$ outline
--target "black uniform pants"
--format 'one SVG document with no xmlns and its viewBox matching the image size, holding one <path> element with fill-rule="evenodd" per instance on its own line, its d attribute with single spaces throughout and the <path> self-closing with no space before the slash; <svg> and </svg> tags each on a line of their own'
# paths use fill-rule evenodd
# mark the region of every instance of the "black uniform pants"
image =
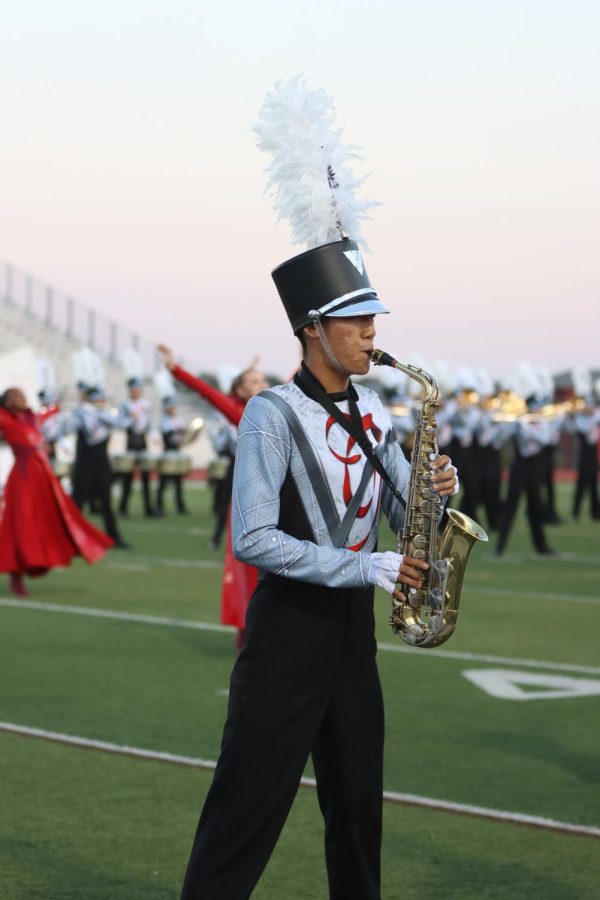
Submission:
<svg viewBox="0 0 600 900">
<path fill-rule="evenodd" d="M 478 506 L 480 502 L 478 483 L 477 465 L 474 445 L 464 448 L 457 439 L 453 438 L 445 448 L 445 452 L 450 456 L 452 463 L 457 469 L 461 487 L 461 494 L 458 505 L 462 512 L 472 518 L 476 519 Z M 453 503 L 448 505 L 457 505 L 457 497 Z"/>
<path fill-rule="evenodd" d="M 488 524 L 491 530 L 496 530 L 498 526 L 500 504 L 501 472 L 500 451 L 491 446 L 482 446 L 474 443 L 474 458 L 477 481 L 478 498 L 484 506 Z"/>
<path fill-rule="evenodd" d="M 334 900 L 380 900 L 380 854 L 382 806 L 383 704 L 375 657 L 373 590 L 335 590 L 268 575 L 259 585 L 248 608 L 245 644 L 232 673 L 228 713 L 216 772 L 201 815 L 183 887 L 182 900 L 247 900 L 269 859 L 294 800 L 307 759 L 312 756 L 317 781 L 319 802 L 325 821 L 325 847 L 330 896 Z M 301 900 L 290 883 L 285 900 Z"/>
<path fill-rule="evenodd" d="M 120 542 L 121 538 L 112 508 L 111 497 L 112 473 L 107 450 L 107 441 L 97 445 L 89 446 L 79 443 L 74 468 L 72 498 L 80 510 L 87 503 L 96 499 L 100 507 L 99 511 L 103 520 L 105 532 L 116 541 Z"/>
<path fill-rule="evenodd" d="M 598 473 L 597 448 L 595 444 L 589 444 L 583 435 L 578 434 L 579 444 L 578 473 L 573 505 L 573 517 L 578 518 L 585 493 L 589 490 L 590 494 L 591 514 L 594 519 L 600 518 L 600 505 L 598 491 Z"/>
<path fill-rule="evenodd" d="M 556 448 L 552 443 L 543 448 L 541 452 L 542 456 L 542 476 L 541 480 L 542 494 L 542 509 L 543 521 L 549 523 L 557 523 L 559 519 L 556 507 L 556 500 L 554 479 Z"/>
<path fill-rule="evenodd" d="M 121 474 L 122 487 L 121 500 L 120 498 L 119 511 L 123 514 L 127 514 L 129 499 L 134 475 L 134 471 Z M 150 496 L 150 473 L 146 471 L 140 471 L 143 495 L 144 511 L 146 515 L 152 515 L 152 506 Z"/>
<path fill-rule="evenodd" d="M 164 508 L 164 491 L 170 482 L 174 488 L 176 508 L 179 513 L 185 513 L 186 509 L 183 496 L 183 475 L 177 474 L 165 474 L 161 473 L 159 476 L 159 482 L 157 494 L 157 510 L 162 512 Z"/>
<path fill-rule="evenodd" d="M 527 500 L 527 515 L 533 544 L 538 552 L 544 552 L 549 549 L 546 540 L 543 528 L 543 517 L 541 497 L 541 481 L 543 469 L 541 452 L 529 457 L 522 457 L 516 452 L 510 472 L 507 496 L 501 511 L 498 537 L 497 552 L 501 553 L 505 548 L 513 521 L 518 508 L 521 494 L 525 492 Z"/>
</svg>

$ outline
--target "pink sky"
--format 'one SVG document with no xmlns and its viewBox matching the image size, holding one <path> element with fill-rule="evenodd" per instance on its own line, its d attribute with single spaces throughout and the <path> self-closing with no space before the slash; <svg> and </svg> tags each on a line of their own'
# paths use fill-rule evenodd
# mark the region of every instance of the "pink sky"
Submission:
<svg viewBox="0 0 600 900">
<path fill-rule="evenodd" d="M 270 269 L 303 248 L 290 246 L 287 223 L 276 225 L 269 199 L 263 196 L 265 157 L 255 149 L 249 128 L 274 80 L 303 71 L 312 87 L 323 87 L 334 97 L 348 142 L 361 144 L 369 196 L 382 202 L 364 231 L 374 252 L 365 259 L 374 288 L 395 313 L 379 322 L 378 344 L 402 359 L 417 350 L 425 359 L 487 367 L 493 375 L 505 375 L 523 358 L 559 371 L 581 364 L 599 367 L 598 304 L 600 295 L 599 60 L 596 45 L 600 16 L 596 4 L 477 3 L 385 4 L 333 3 L 325 10 L 313 0 L 297 10 L 264 1 L 234 13 L 228 5 L 206 13 L 191 3 L 131 3 L 125 14 L 116 1 L 92 12 L 61 0 L 54 6 L 12 10 L 7 21 L 0 77 L 4 96 L 0 169 L 2 192 L 0 257 L 36 274 L 153 339 L 166 339 L 194 366 L 212 370 L 222 363 L 244 364 L 258 352 L 266 369 L 285 376 L 296 358 L 296 347 L 270 278 Z"/>
</svg>

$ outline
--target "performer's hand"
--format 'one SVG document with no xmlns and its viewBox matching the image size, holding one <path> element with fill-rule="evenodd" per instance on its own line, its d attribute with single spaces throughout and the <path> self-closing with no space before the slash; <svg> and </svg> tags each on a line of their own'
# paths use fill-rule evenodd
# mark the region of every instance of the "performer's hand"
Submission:
<svg viewBox="0 0 600 900">
<path fill-rule="evenodd" d="M 161 356 L 162 361 L 168 369 L 172 369 L 175 365 L 173 353 L 170 347 L 164 344 L 158 344 L 158 350 Z"/>
<path fill-rule="evenodd" d="M 368 577 L 369 583 L 379 586 L 399 600 L 406 600 L 405 595 L 396 587 L 399 581 L 410 587 L 420 588 L 422 584 L 422 572 L 429 568 L 428 564 L 424 561 L 393 552 L 389 551 L 381 553 L 371 553 Z"/>
<path fill-rule="evenodd" d="M 397 581 L 401 582 L 405 585 L 419 589 L 423 586 L 423 577 L 422 573 L 428 569 L 429 565 L 425 561 L 407 556 L 403 556 L 401 565 L 399 566 Z M 406 600 L 405 594 L 395 587 L 392 594 L 396 600 Z"/>
<path fill-rule="evenodd" d="M 261 356 L 259 355 L 255 355 L 252 359 L 248 367 L 247 368 L 251 370 L 255 370 L 259 368 L 261 363 Z"/>
<path fill-rule="evenodd" d="M 433 490 L 440 496 L 451 496 L 458 493 L 459 485 L 456 468 L 452 464 L 450 458 L 446 455 L 442 455 L 432 462 L 431 466 L 432 472 L 431 482 Z"/>
</svg>

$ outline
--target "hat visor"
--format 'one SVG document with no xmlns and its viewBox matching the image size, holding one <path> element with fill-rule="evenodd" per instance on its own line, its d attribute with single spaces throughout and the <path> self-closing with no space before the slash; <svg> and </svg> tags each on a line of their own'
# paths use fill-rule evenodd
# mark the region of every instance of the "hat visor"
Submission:
<svg viewBox="0 0 600 900">
<path fill-rule="evenodd" d="M 346 305 L 339 309 L 334 309 L 325 313 L 325 317 L 349 317 L 380 314 L 387 314 L 391 312 L 374 295 L 369 296 L 354 303 Z"/>
</svg>

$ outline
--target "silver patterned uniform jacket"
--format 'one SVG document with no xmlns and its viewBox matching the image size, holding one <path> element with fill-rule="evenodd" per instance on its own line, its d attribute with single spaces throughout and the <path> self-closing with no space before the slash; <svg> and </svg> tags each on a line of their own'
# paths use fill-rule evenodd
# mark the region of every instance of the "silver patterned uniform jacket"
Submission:
<svg viewBox="0 0 600 900">
<path fill-rule="evenodd" d="M 240 424 L 234 478 L 232 512 L 232 536 L 234 553 L 239 560 L 274 574 L 334 588 L 366 587 L 370 554 L 376 546 L 380 514 L 383 509 L 393 531 L 400 532 L 404 519 L 404 508 L 374 470 L 368 478 L 357 514 L 342 548 L 334 546 L 313 485 L 284 414 L 262 394 L 249 401 Z M 367 460 L 348 433 L 293 382 L 271 389 L 294 410 L 316 456 L 340 522 L 360 483 Z M 411 468 L 397 441 L 391 421 L 375 391 L 356 385 L 357 401 L 364 428 L 398 492 L 406 499 Z M 305 513 L 315 540 L 300 540 L 279 529 L 280 494 L 288 473 L 293 478 Z M 348 414 L 348 400 L 341 400 L 336 404 L 343 413 Z"/>
</svg>

